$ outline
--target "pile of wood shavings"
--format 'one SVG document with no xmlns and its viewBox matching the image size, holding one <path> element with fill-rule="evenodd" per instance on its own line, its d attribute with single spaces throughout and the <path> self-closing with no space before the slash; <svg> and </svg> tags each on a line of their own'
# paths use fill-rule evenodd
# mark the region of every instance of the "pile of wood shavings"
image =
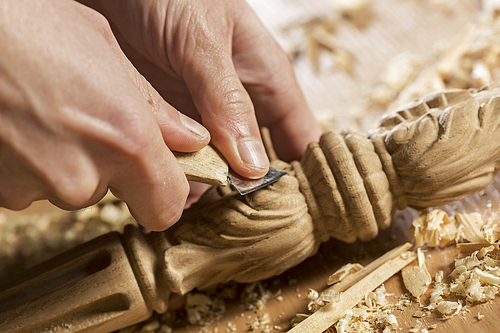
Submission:
<svg viewBox="0 0 500 333">
<path fill-rule="evenodd" d="M 336 36 L 335 31 L 340 22 L 347 21 L 361 28 L 365 26 L 370 22 L 372 14 L 371 1 L 367 0 L 334 0 L 331 15 L 320 16 L 311 18 L 304 22 L 296 23 L 282 28 L 282 32 L 290 36 L 294 41 L 287 52 L 292 60 L 294 60 L 302 55 L 306 55 L 314 71 L 319 72 L 321 68 L 320 55 L 325 52 L 332 56 L 333 63 L 333 67 L 345 71 L 350 71 L 354 57 L 349 53 Z M 301 33 L 301 37 L 295 37 L 298 29 Z"/>
<path fill-rule="evenodd" d="M 498 243 L 490 244 L 498 241 L 498 234 L 495 230 L 495 224 L 490 221 L 487 223 L 482 220 L 481 215 L 477 213 L 465 214 L 457 213 L 451 220 L 446 213 L 440 210 L 436 210 L 432 212 L 425 212 L 414 221 L 412 231 L 417 244 L 423 245 L 424 240 L 433 246 L 444 245 L 440 243 L 443 239 L 445 244 L 449 244 L 452 239 L 470 241 L 474 243 L 459 243 L 460 252 L 454 263 L 454 269 L 448 276 L 446 282 L 443 271 L 438 271 L 434 278 L 433 289 L 430 296 L 428 305 L 423 307 L 417 316 L 421 317 L 435 311 L 445 318 L 450 318 L 470 306 L 492 300 L 498 293 L 500 289 L 500 251 Z M 419 297 L 422 293 L 414 296 Z M 469 254 L 471 247 L 473 251 Z"/>
<path fill-rule="evenodd" d="M 448 319 L 477 304 L 493 300 L 500 290 L 500 248 L 498 243 L 490 244 L 499 240 L 495 225 L 492 221 L 484 222 L 478 213 L 458 213 L 450 218 L 445 211 L 437 209 L 432 211 L 424 211 L 414 222 L 411 231 L 413 238 L 419 246 L 416 251 L 418 260 L 402 269 L 402 276 L 405 287 L 411 294 L 403 294 L 397 303 L 389 303 L 386 298 L 387 294 L 383 286 L 367 294 L 359 304 L 347 312 L 345 316 L 331 326 L 328 332 L 392 332 L 398 330 L 399 325 L 396 317 L 393 313 L 394 310 L 403 310 L 417 300 L 421 308 L 413 314 L 416 319 L 435 313 L 444 319 Z M 445 278 L 443 271 L 439 271 L 432 278 L 426 266 L 424 251 L 419 247 L 425 244 L 432 247 L 449 245 L 457 242 L 460 252 L 454 263 L 454 270 Z M 330 302 L 334 302 L 339 293 L 320 293 L 310 289 L 307 295 L 309 301 L 308 308 L 311 314 Z M 329 280 L 335 283 L 354 273 L 359 264 L 347 264 L 332 275 Z M 415 324 L 409 331 L 413 333 L 424 333 L 437 327 L 436 323 L 425 328 L 423 322 L 417 319 Z M 292 327 L 310 316 L 309 314 L 298 314 L 292 322 Z M 429 299 L 424 304 L 420 303 L 420 297 L 427 292 L 431 288 Z M 485 316 L 478 314 L 476 319 L 480 320 Z M 473 243 L 467 242 L 473 239 Z"/>
<path fill-rule="evenodd" d="M 386 292 L 384 285 L 383 285 L 374 291 L 367 294 L 363 300 L 354 308 L 347 311 L 346 315 L 335 324 L 335 328 L 338 333 L 368 331 L 377 331 L 388 332 L 396 330 L 398 327 L 398 323 L 396 318 L 392 311 L 398 306 L 395 304 L 391 304 L 386 300 L 386 296 L 390 296 Z"/>
<path fill-rule="evenodd" d="M 266 312 L 264 312 L 266 303 L 272 298 L 279 299 L 280 292 L 274 294 L 263 286 L 260 281 L 245 285 L 239 297 L 241 304 L 241 308 L 245 311 L 251 311 L 253 315 L 247 315 L 243 311 L 240 317 L 246 317 L 246 324 L 244 329 L 236 324 L 229 321 L 224 328 L 218 327 L 211 329 L 213 325 L 218 323 L 224 316 L 226 312 L 226 301 L 237 297 L 238 284 L 232 283 L 217 286 L 214 290 L 204 291 L 192 291 L 186 295 L 186 302 L 180 313 L 185 312 L 187 318 L 180 318 L 175 311 L 169 311 L 162 315 L 154 313 L 153 317 L 144 322 L 128 327 L 119 331 L 119 333 L 170 333 L 171 327 L 175 327 L 179 325 L 184 326 L 188 323 L 195 326 L 199 327 L 199 332 L 239 332 L 244 331 L 251 332 L 266 333 L 281 330 L 281 327 L 271 324 L 271 316 Z"/>
<path fill-rule="evenodd" d="M 205 294 L 201 293 L 188 293 L 186 296 L 186 303 L 185 307 L 187 314 L 189 323 L 195 325 L 204 325 L 209 324 L 220 319 L 225 312 L 226 308 L 223 299 L 218 297 L 212 298 Z"/>
<path fill-rule="evenodd" d="M 483 0 L 481 13 L 474 23 L 466 26 L 449 45 L 442 41 L 436 41 L 432 46 L 427 56 L 419 56 L 406 52 L 396 55 L 388 61 L 385 70 L 381 75 L 376 85 L 366 90 L 368 105 L 388 110 L 392 110 L 408 102 L 433 91 L 454 88 L 466 89 L 471 88 L 478 88 L 500 79 L 500 48 L 499 44 L 500 28 L 500 2 L 496 0 Z M 452 13 L 452 5 L 442 0 L 432 0 L 434 7 L 440 11 Z"/>
<path fill-rule="evenodd" d="M 402 310 L 411 304 L 410 298 L 405 294 L 400 296 L 399 302 L 395 303 L 388 302 L 386 296 L 395 296 L 387 293 L 383 284 L 373 291 L 367 292 L 354 308 L 348 309 L 343 317 L 331 326 L 327 332 L 390 332 L 395 330 L 399 327 L 395 316 L 392 312 L 395 310 Z M 292 321 L 292 326 L 294 327 L 300 324 L 305 320 L 311 320 L 316 312 L 329 303 L 340 305 L 342 292 L 337 292 L 335 286 L 326 290 L 320 294 L 317 291 L 310 289 L 306 296 L 309 301 L 308 308 L 310 314 L 297 314 Z M 341 268 L 331 276 L 329 280 L 341 282 L 346 277 L 349 283 L 350 274 L 356 275 L 361 270 L 357 269 L 360 264 L 348 264 Z M 377 259 L 378 265 L 369 264 L 373 267 L 378 267 L 383 263 L 390 261 L 393 256 L 389 256 L 382 260 L 382 258 Z M 411 253 L 404 251 L 401 255 L 403 258 Z M 394 254 L 397 249 L 389 251 Z M 369 266 L 361 268 L 365 271 Z M 362 280 L 358 280 L 360 284 Z"/>
<path fill-rule="evenodd" d="M 433 91 L 451 88 L 467 89 L 480 87 L 500 79 L 500 2 L 496 0 L 482 0 L 482 6 L 483 10 L 475 22 L 465 27 L 456 37 L 450 45 L 442 45 L 436 44 L 434 48 L 442 50 L 435 60 L 425 64 L 413 61 L 414 69 L 412 73 L 408 61 L 405 70 L 405 76 L 412 76 L 411 80 L 405 82 L 389 79 L 387 84 L 383 83 L 391 89 L 382 90 L 383 95 L 377 91 L 379 87 L 372 92 L 372 104 L 378 104 L 385 105 L 388 110 L 394 109 L 408 102 Z M 392 100 L 386 99 L 389 95 L 393 96 Z M 390 61 L 388 69 L 389 72 L 392 66 Z"/>
<path fill-rule="evenodd" d="M 500 251 L 497 245 L 491 245 L 482 248 L 463 258 L 456 259 L 455 264 L 455 268 L 448 276 L 446 282 L 443 271 L 438 271 L 434 278 L 433 288 L 427 306 L 422 306 L 422 310 L 417 311 L 413 317 L 422 317 L 428 315 L 433 311 L 439 314 L 444 318 L 449 318 L 456 315 L 467 308 L 476 304 L 483 303 L 493 300 L 500 290 L 500 259 Z"/>
<path fill-rule="evenodd" d="M 386 298 L 394 295 L 386 292 L 385 286 L 383 285 L 369 293 L 353 308 L 347 311 L 346 315 L 331 327 L 329 332 L 345 333 L 350 332 L 391 332 L 397 330 L 399 327 L 396 316 L 392 313 L 396 310 L 402 310 L 411 305 L 410 298 L 405 294 L 400 296 L 399 301 L 395 303 L 389 302 Z M 309 301 L 308 308 L 310 313 L 314 313 L 329 302 L 334 302 L 338 294 L 331 294 L 318 293 L 317 291 L 310 289 L 307 296 Z M 309 314 L 297 314 L 292 321 L 292 327 L 309 317 Z"/>
<path fill-rule="evenodd" d="M 430 247 L 434 247 L 438 246 L 443 247 L 450 244 L 463 242 L 478 243 L 493 243 L 500 240 L 500 233 L 497 222 L 493 220 L 485 222 L 479 213 L 457 213 L 450 218 L 446 212 L 440 209 L 436 209 L 431 211 L 423 211 L 421 215 L 414 220 L 410 229 L 410 238 L 415 241 L 416 247 L 420 247 L 426 244 Z"/>
</svg>

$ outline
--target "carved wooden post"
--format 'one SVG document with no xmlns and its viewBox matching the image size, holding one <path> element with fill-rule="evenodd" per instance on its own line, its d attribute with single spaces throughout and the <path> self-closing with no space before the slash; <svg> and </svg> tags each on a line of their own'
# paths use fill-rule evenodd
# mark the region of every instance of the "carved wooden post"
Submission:
<svg viewBox="0 0 500 333">
<path fill-rule="evenodd" d="M 356 132 L 327 132 L 321 137 L 320 142 L 310 144 L 301 162 L 293 162 L 292 166 L 308 203 L 310 213 L 325 239 L 333 237 L 350 243 L 357 239 L 368 240 L 375 237 L 379 228 L 388 228 L 395 209 L 410 206 L 418 209 L 441 205 L 464 198 L 483 188 L 491 182 L 500 165 L 500 87 L 494 86 L 473 94 L 469 91 L 456 89 L 433 93 L 400 108 L 383 118 L 378 129 L 369 135 Z"/>
<path fill-rule="evenodd" d="M 270 277 L 296 265 L 315 253 L 321 243 L 332 237 L 348 242 L 373 239 L 379 229 L 388 227 L 395 209 L 409 207 L 422 208 L 444 204 L 467 196 L 489 184 L 500 166 L 500 87 L 491 87 L 481 91 L 451 90 L 431 94 L 397 110 L 383 119 L 379 128 L 369 135 L 353 132 L 326 132 L 318 143 L 311 143 L 300 162 L 285 163 L 277 160 L 273 166 L 287 170 L 289 174 L 273 185 L 243 197 L 225 188 L 212 188 L 186 212 L 178 223 L 166 232 L 143 235 L 134 227 L 128 227 L 123 237 L 115 233 L 103 236 L 26 273 L 26 280 L 8 284 L 0 295 L 0 331 L 82 330 L 109 331 L 145 320 L 153 310 L 165 312 L 169 293 L 186 293 L 196 287 L 201 288 L 226 281 L 249 282 Z"/>
<path fill-rule="evenodd" d="M 144 235 L 135 227 L 129 224 L 122 235 L 115 231 L 97 238 L 31 269 L 24 275 L 22 282 L 16 279 L 7 285 L 7 289 L 0 293 L 0 332 L 73 332 L 91 329 L 96 332 L 109 332 L 144 320 L 150 317 L 153 310 L 163 312 L 167 310 L 168 298 L 171 293 L 162 275 L 162 254 L 168 245 L 160 233 Z"/>
</svg>

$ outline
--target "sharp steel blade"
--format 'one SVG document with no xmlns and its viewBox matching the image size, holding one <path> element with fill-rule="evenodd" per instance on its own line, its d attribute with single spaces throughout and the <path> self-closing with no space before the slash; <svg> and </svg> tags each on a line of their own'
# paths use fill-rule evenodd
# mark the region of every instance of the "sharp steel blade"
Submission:
<svg viewBox="0 0 500 333">
<path fill-rule="evenodd" d="M 236 189 L 241 195 L 245 195 L 262 188 L 268 185 L 272 184 L 277 181 L 283 176 L 287 174 L 287 172 L 271 167 L 269 167 L 269 171 L 263 178 L 257 179 L 250 179 L 244 178 L 229 170 L 228 176 L 228 180 L 232 187 Z"/>
</svg>

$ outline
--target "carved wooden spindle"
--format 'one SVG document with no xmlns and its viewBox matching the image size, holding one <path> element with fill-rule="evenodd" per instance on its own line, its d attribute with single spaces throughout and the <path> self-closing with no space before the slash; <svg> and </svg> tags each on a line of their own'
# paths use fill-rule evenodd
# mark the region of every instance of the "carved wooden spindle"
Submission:
<svg viewBox="0 0 500 333">
<path fill-rule="evenodd" d="M 144 320 L 150 317 L 153 310 L 161 313 L 167 310 L 169 297 L 171 293 L 162 274 L 162 254 L 168 245 L 161 233 L 143 234 L 134 226 L 128 224 L 123 235 L 117 232 L 108 233 L 58 256 L 29 270 L 19 280 L 12 280 L 0 294 L 0 332 L 73 332 L 90 330 L 97 332 L 109 332 Z"/>
<path fill-rule="evenodd" d="M 395 209 L 410 206 L 418 209 L 445 204 L 465 197 L 483 188 L 490 183 L 499 167 L 500 157 L 500 90 L 497 86 L 474 93 L 459 89 L 433 93 L 400 108 L 383 118 L 378 129 L 368 136 L 357 132 L 328 132 L 321 137 L 320 142 L 310 144 L 301 162 L 292 163 L 306 198 L 317 229 L 322 229 L 323 240 L 332 237 L 348 242 L 358 239 L 367 240 L 374 238 L 379 228 L 388 228 Z"/>
<path fill-rule="evenodd" d="M 115 233 L 102 236 L 26 273 L 25 280 L 9 284 L 0 295 L 0 331 L 82 330 L 108 331 L 133 324 L 148 318 L 153 310 L 166 311 L 168 296 L 172 293 L 185 293 L 195 288 L 204 288 L 216 283 L 229 281 L 248 282 L 268 278 L 296 265 L 316 252 L 320 243 L 332 237 L 348 242 L 358 239 L 368 240 L 376 236 L 378 229 L 388 227 L 394 211 L 409 206 L 421 208 L 445 204 L 471 194 L 490 183 L 499 167 L 500 149 L 500 87 L 490 87 L 474 93 L 464 90 L 450 90 L 431 94 L 397 110 L 383 119 L 379 128 L 369 135 L 353 132 L 326 132 L 318 143 L 311 143 L 300 162 L 285 163 L 277 160 L 273 165 L 290 173 L 273 185 L 243 197 L 226 188 L 212 188 L 186 212 L 178 223 L 166 232 L 144 235 L 130 225 L 123 236 Z"/>
</svg>

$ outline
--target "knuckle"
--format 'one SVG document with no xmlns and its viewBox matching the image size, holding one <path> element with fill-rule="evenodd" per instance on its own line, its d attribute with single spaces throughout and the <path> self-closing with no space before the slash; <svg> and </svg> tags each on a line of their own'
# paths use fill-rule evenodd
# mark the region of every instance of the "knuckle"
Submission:
<svg viewBox="0 0 500 333">
<path fill-rule="evenodd" d="M 97 11 L 87 7 L 83 7 L 82 10 L 84 14 L 87 18 L 89 20 L 97 27 L 105 29 L 109 29 L 109 24 L 107 20 L 102 14 Z"/>
<path fill-rule="evenodd" d="M 171 201 L 169 205 L 162 206 L 157 214 L 142 223 L 144 225 L 149 229 L 153 231 L 162 231 L 167 229 L 174 225 L 181 217 L 183 213 L 184 201 L 180 200 Z M 181 194 L 179 198 L 183 197 Z"/>
<path fill-rule="evenodd" d="M 162 230 L 164 230 L 172 226 L 173 225 L 181 218 L 183 211 L 182 209 L 183 205 L 178 205 L 180 206 L 175 207 L 167 213 L 162 215 L 160 221 Z"/>
<path fill-rule="evenodd" d="M 87 206 L 96 193 L 101 180 L 100 173 L 91 157 L 80 152 L 69 156 L 56 166 L 51 168 L 45 167 L 38 169 L 39 173 L 49 189 L 53 197 L 63 205 L 73 208 L 81 208 Z"/>
<path fill-rule="evenodd" d="M 87 7 L 81 8 L 83 14 L 92 24 L 107 41 L 113 41 L 115 38 L 108 20 L 107 21 L 106 17 L 97 11 Z"/>
<path fill-rule="evenodd" d="M 33 202 L 34 201 L 31 195 L 27 195 L 29 194 L 14 196 L 16 195 L 4 195 L 0 192 L 0 207 L 3 207 L 8 209 L 11 210 L 17 211 L 22 210 L 30 206 Z"/>
<path fill-rule="evenodd" d="M 128 158 L 132 158 L 134 160 L 142 160 L 146 150 L 151 143 L 152 140 L 151 135 L 151 130 L 143 121 L 139 120 L 140 121 L 131 122 L 126 129 L 118 130 L 121 132 L 118 136 L 111 138 L 114 149 L 123 154 Z"/>
<path fill-rule="evenodd" d="M 222 93 L 220 97 L 221 108 L 226 110 L 231 114 L 238 114 L 247 115 L 253 112 L 252 108 L 248 106 L 251 105 L 250 98 L 248 94 L 244 88 L 238 84 L 234 82 L 235 78 L 234 77 L 223 80 Z"/>
<path fill-rule="evenodd" d="M 57 198 L 65 204 L 71 207 L 76 208 L 82 208 L 88 205 L 94 196 L 98 187 L 98 182 L 92 180 L 85 177 L 81 177 L 73 178 L 61 181 L 59 181 L 54 185 L 54 191 Z"/>
<path fill-rule="evenodd" d="M 161 224 L 161 228 L 166 229 L 170 227 L 178 221 L 181 217 L 183 213 L 185 203 L 189 194 L 189 187 L 186 180 L 180 187 L 171 192 L 171 196 L 169 205 L 166 205 L 167 208 L 162 210 L 159 216 L 158 222 Z"/>
</svg>

